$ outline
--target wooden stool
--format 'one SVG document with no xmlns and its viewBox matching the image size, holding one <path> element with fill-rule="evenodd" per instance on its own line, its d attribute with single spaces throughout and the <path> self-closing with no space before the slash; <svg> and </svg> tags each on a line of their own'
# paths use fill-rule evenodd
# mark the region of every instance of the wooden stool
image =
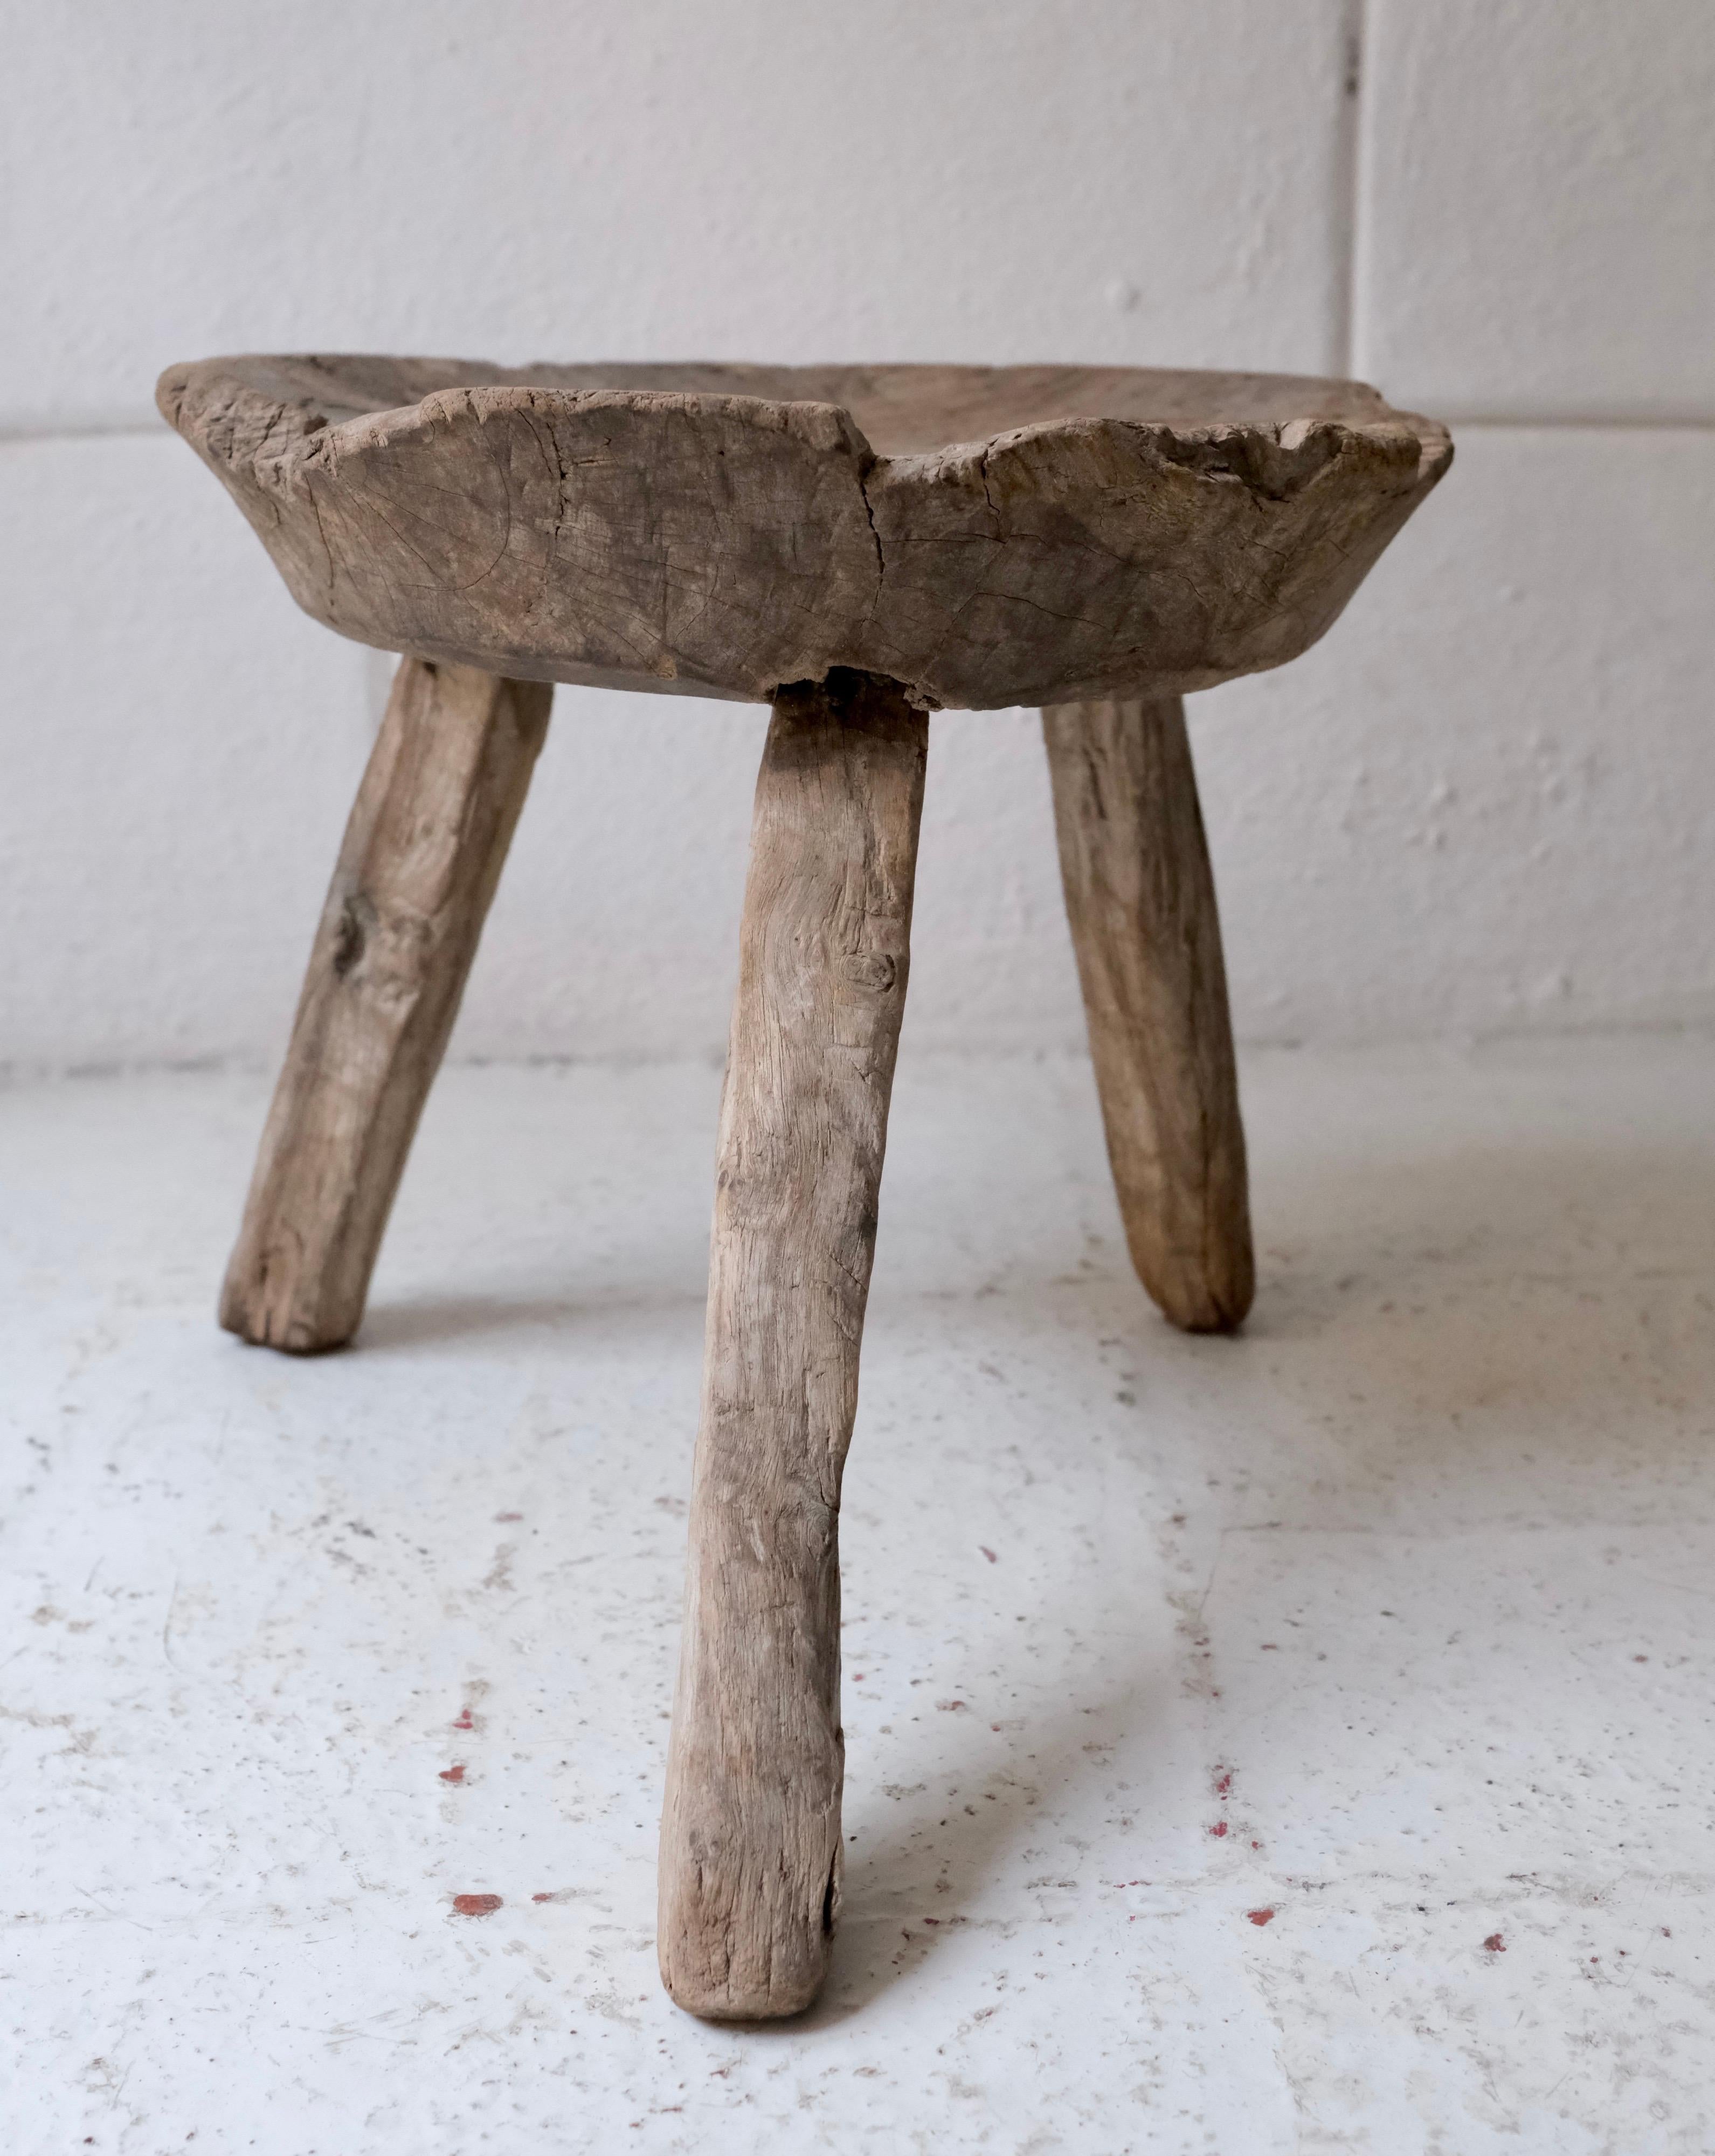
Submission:
<svg viewBox="0 0 1715 2156">
<path fill-rule="evenodd" d="M 557 681 L 768 703 L 718 1150 L 703 1399 L 690 1527 L 690 1577 L 662 1832 L 659 1955 L 677 2002 L 716 2020 L 788 2015 L 810 2004 L 826 1972 L 842 1867 L 837 1510 L 857 1384 L 893 1066 L 905 994 L 929 711 L 1042 705 L 1062 870 L 1117 1196 L 1137 1271 L 1169 1319 L 1194 1331 L 1237 1327 L 1254 1286 L 1245 1159 L 1216 907 L 1181 696 L 1291 659 L 1321 635 L 1451 457 L 1447 433 L 1351 382 L 1293 377 L 1050 367 L 499 367 L 387 357 L 241 357 L 169 369 L 158 403 L 244 510 L 301 607 L 333 629 L 404 656 L 336 866 L 223 1296 L 221 1323 L 248 1340 L 304 1354 L 339 1347 L 356 1332 L 385 1222 L 517 819 Z"/>
</svg>

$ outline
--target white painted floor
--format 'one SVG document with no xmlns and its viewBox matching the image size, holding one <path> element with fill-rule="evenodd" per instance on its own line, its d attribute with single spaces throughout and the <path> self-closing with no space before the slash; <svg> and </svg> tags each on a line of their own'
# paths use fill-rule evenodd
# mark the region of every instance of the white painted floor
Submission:
<svg viewBox="0 0 1715 2156">
<path fill-rule="evenodd" d="M 846 1510 L 849 1891 L 833 1982 L 804 2022 L 764 2031 L 705 2028 L 670 2007 L 653 1970 L 654 1837 L 675 1645 L 717 1074 L 703 1069 L 449 1070 L 429 1113 L 357 1350 L 310 1363 L 240 1348 L 210 1317 L 265 1092 L 248 1076 L 89 1079 L 0 1093 L 6 1544 L 0 1671 L 5 1817 L 4 2150 L 328 2155 L 503 2152 L 1385 2152 L 1385 2156 L 1646 2156 L 1715 2148 L 1711 1784 L 1715 1782 L 1715 1048 L 1639 1040 L 1484 1053 L 1262 1056 L 1245 1070 L 1263 1274 L 1255 1322 L 1239 1342 L 1178 1337 L 1147 1307 L 1124 1263 L 1084 1065 L 903 1063 Z"/>
</svg>

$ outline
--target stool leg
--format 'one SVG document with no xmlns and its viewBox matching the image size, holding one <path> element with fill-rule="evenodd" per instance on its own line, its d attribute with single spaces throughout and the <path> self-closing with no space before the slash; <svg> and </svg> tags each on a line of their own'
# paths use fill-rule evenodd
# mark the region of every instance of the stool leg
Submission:
<svg viewBox="0 0 1715 2156">
<path fill-rule="evenodd" d="M 424 1101 L 445 1046 L 547 726 L 552 688 L 407 657 L 399 665 L 385 717 L 351 816 L 317 934 L 221 1299 L 220 1323 L 249 1341 L 300 1354 L 341 1346 L 358 1327 L 376 1255 Z"/>
<path fill-rule="evenodd" d="M 757 783 L 737 992 L 718 1147 L 702 1409 L 690 1522 L 686 1609 L 662 1826 L 659 1951 L 663 1982 L 679 2005 L 713 2020 L 788 2016 L 811 2003 L 825 1974 L 840 1879 L 843 1738 L 840 1720 L 838 1513 L 842 1468 L 852 1428 L 891 1082 L 906 983 L 910 922 L 927 748 L 927 721 L 888 680 L 843 671 L 778 695 Z"/>
<path fill-rule="evenodd" d="M 1043 712 L 1061 868 L 1110 1158 L 1132 1261 L 1146 1289 L 1174 1324 L 1190 1331 L 1234 1331 L 1250 1309 L 1255 1284 L 1245 1148 L 1216 899 L 1180 698 L 1054 706 Z"/>
</svg>

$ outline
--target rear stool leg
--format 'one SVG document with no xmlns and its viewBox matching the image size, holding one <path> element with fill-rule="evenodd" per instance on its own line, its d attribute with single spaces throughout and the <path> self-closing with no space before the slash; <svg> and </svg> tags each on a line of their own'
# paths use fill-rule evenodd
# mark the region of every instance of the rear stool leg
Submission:
<svg viewBox="0 0 1715 2156">
<path fill-rule="evenodd" d="M 838 1516 L 842 1470 L 852 1428 L 892 1075 L 904 1000 L 927 722 L 890 680 L 839 671 L 777 696 L 759 778 L 717 1161 L 702 1407 L 690 1517 L 687 1598 L 662 1829 L 658 1947 L 663 1982 L 680 2006 L 718 2021 L 789 2015 L 810 2005 L 824 1976 L 840 1893 L 844 1750 L 840 1712 Z"/>
<path fill-rule="evenodd" d="M 1170 698 L 1053 706 L 1043 712 L 1061 869 L 1112 1170 L 1132 1258 L 1145 1288 L 1173 1323 L 1189 1331 L 1234 1331 L 1249 1312 L 1255 1283 L 1245 1152 L 1218 911 L 1181 699 Z"/>
<path fill-rule="evenodd" d="M 549 717 L 552 687 L 407 657 L 399 665 L 385 717 L 350 819 L 317 935 L 221 1298 L 220 1323 L 251 1342 L 306 1354 L 342 1345 L 359 1326 L 374 1261 L 424 1103 L 446 1044 Z"/>
</svg>

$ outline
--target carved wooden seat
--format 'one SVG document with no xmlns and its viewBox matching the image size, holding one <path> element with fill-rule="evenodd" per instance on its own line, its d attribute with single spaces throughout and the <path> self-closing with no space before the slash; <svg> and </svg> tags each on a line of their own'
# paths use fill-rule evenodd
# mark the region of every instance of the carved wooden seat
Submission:
<svg viewBox="0 0 1715 2156">
<path fill-rule="evenodd" d="M 160 406 L 243 507 L 300 605 L 333 629 L 404 657 L 335 873 L 223 1296 L 222 1322 L 249 1340 L 301 1353 L 338 1347 L 356 1332 L 383 1226 L 562 681 L 773 703 L 755 817 L 717 1166 L 703 1407 L 691 1512 L 689 1594 L 663 1826 L 660 1948 L 664 1981 L 680 2005 L 716 2020 L 786 2015 L 809 2004 L 826 1968 L 841 1870 L 837 1513 L 855 1396 L 891 1086 L 904 995 L 929 712 L 1042 705 L 1064 879 L 1121 1213 L 1142 1283 L 1176 1324 L 1223 1331 L 1241 1322 L 1253 1292 L 1245 1161 L 1215 903 L 1180 700 L 1184 693 L 1290 660 L 1320 636 L 1451 457 L 1447 433 L 1351 382 L 1296 377 L 1056 367 L 499 367 L 434 360 L 297 357 L 212 359 L 162 376 Z"/>
</svg>

